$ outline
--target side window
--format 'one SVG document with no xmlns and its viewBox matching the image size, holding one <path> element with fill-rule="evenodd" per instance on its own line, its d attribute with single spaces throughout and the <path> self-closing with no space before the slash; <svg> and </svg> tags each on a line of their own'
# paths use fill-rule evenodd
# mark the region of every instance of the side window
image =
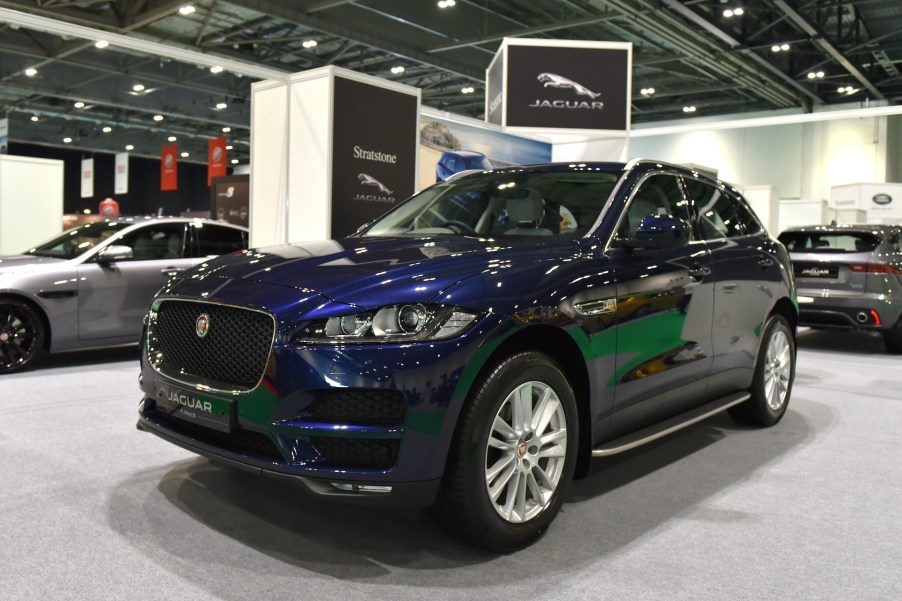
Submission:
<svg viewBox="0 0 902 601">
<path fill-rule="evenodd" d="M 699 216 L 699 225 L 702 236 L 706 240 L 737 237 L 760 232 L 761 228 L 753 214 L 742 199 L 728 192 L 722 187 L 714 186 L 696 179 L 686 178 L 686 184 L 690 195 L 693 199 Z"/>
<path fill-rule="evenodd" d="M 688 204 L 684 197 L 677 178 L 667 174 L 655 174 L 642 181 L 628 204 L 626 212 L 621 222 L 618 234 L 621 238 L 630 238 L 635 236 L 635 232 L 642 220 L 649 215 L 669 215 L 682 218 L 688 222 Z"/>
<path fill-rule="evenodd" d="M 238 250 L 242 250 L 247 247 L 246 238 L 246 234 L 241 230 L 208 224 L 205 224 L 199 227 L 195 227 L 195 231 L 197 236 L 198 252 L 198 256 L 202 257 L 226 254 Z"/>
<path fill-rule="evenodd" d="M 183 254 L 185 231 L 185 223 L 153 223 L 124 235 L 121 239 L 116 240 L 112 244 L 128 246 L 133 250 L 133 260 L 156 260 L 181 258 Z"/>
</svg>

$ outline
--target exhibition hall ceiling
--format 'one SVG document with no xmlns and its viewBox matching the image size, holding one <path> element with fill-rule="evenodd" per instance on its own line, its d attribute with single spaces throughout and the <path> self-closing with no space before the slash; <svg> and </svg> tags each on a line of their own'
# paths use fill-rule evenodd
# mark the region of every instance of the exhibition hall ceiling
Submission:
<svg viewBox="0 0 902 601">
<path fill-rule="evenodd" d="M 333 65 L 422 88 L 423 105 L 478 118 L 484 113 L 484 72 L 504 37 L 622 41 L 633 43 L 632 123 L 777 109 L 812 109 L 817 106 L 882 100 L 896 105 L 902 97 L 902 2 L 895 0 L 316 0 L 0 0 L 0 114 L 9 115 L 11 141 L 78 148 L 87 151 L 123 151 L 128 144 L 136 155 L 159 156 L 160 146 L 175 142 L 192 160 L 205 161 L 207 139 L 225 134 L 233 147 L 230 156 L 247 161 L 251 84 L 271 73 L 289 73 Z M 161 43 L 180 54 L 163 58 L 151 50 L 116 44 L 116 33 L 132 40 Z M 100 36 L 84 37 L 84 28 L 113 36 L 110 45 L 96 44 Z M 191 59 L 191 51 L 203 53 L 206 60 Z"/>
</svg>

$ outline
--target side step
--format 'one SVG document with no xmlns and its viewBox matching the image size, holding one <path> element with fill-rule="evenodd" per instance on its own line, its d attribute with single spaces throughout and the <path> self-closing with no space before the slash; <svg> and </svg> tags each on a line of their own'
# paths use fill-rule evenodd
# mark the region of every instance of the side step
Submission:
<svg viewBox="0 0 902 601">
<path fill-rule="evenodd" d="M 592 457 L 605 457 L 625 452 L 694 424 L 747 400 L 751 397 L 750 392 L 740 392 L 726 396 L 661 422 L 613 440 L 605 442 L 592 450 Z"/>
</svg>

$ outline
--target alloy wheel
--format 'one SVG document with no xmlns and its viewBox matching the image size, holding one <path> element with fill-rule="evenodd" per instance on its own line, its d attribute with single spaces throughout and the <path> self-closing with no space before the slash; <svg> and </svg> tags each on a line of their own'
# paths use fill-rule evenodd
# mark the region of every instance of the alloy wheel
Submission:
<svg viewBox="0 0 902 601">
<path fill-rule="evenodd" d="M 783 330 L 777 329 L 769 341 L 766 353 L 764 375 L 764 389 L 767 403 L 769 408 L 774 411 L 778 411 L 785 402 L 789 387 L 792 368 L 792 350 L 787 335 Z"/>
<path fill-rule="evenodd" d="M 28 315 L 19 310 L 15 305 L 0 305 L 0 370 L 5 371 L 13 370 L 29 361 L 33 356 L 37 349 L 39 334 L 36 324 L 30 319 Z"/>
</svg>

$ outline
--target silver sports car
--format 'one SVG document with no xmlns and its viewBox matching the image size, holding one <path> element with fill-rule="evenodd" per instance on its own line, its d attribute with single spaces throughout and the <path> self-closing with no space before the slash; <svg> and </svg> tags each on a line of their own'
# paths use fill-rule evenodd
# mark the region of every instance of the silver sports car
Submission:
<svg viewBox="0 0 902 601">
<path fill-rule="evenodd" d="M 800 325 L 816 327 L 869 330 L 883 333 L 886 349 L 892 353 L 902 353 L 902 227 L 893 225 L 833 225 L 792 228 L 781 233 L 779 239 L 789 250 L 797 285 Z"/>
<path fill-rule="evenodd" d="M 247 248 L 248 229 L 221 222 L 187 218 L 132 217 L 93 223 L 74 228 L 20 255 L 0 257 L 0 374 L 25 368 L 44 352 L 57 352 L 137 343 L 140 339 L 143 318 L 155 293 L 172 276 L 210 257 Z"/>
</svg>

